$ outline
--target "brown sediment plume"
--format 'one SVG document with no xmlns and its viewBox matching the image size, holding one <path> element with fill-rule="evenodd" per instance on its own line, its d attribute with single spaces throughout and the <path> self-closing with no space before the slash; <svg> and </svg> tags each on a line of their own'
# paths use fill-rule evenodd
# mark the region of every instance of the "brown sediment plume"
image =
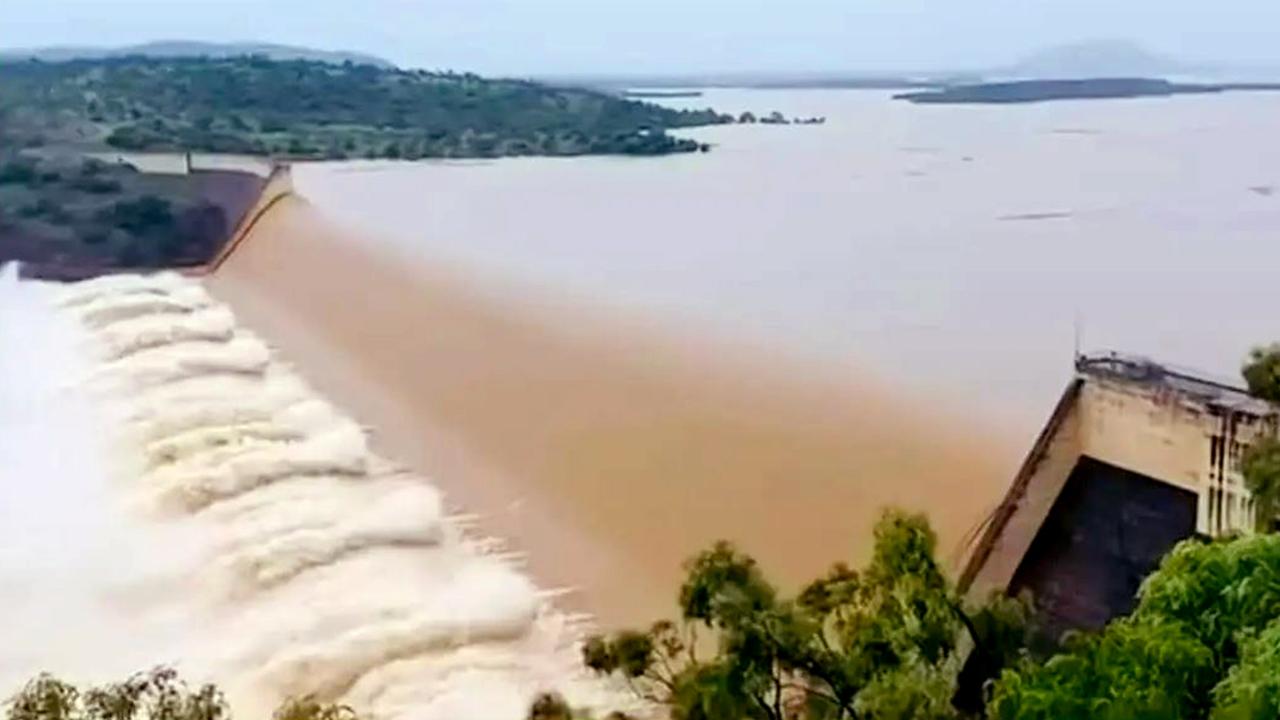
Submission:
<svg viewBox="0 0 1280 720">
<path fill-rule="evenodd" d="M 398 258 L 328 224 L 299 197 L 286 197 L 258 222 L 249 238 L 206 283 L 244 322 L 271 342 L 316 386 L 372 429 L 376 448 L 433 476 L 454 506 L 476 514 L 485 533 L 510 539 L 541 585 L 577 588 L 569 603 L 596 614 L 604 624 L 640 623 L 671 613 L 684 559 L 718 539 L 732 540 L 760 559 L 770 574 L 791 585 L 810 578 L 837 560 L 861 561 L 870 545 L 870 528 L 880 508 L 892 504 L 929 512 L 945 555 L 992 509 L 1011 469 L 1009 446 L 963 414 L 935 411 L 859 378 L 837 381 L 801 366 L 774 365 L 744 358 L 737 347 L 706 347 L 598 314 L 568 310 L 469 283 L 466 276 Z"/>
</svg>

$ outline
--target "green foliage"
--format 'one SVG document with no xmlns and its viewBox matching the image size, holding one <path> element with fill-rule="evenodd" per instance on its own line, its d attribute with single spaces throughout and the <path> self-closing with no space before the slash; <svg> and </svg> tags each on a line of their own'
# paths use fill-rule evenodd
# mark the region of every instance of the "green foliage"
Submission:
<svg viewBox="0 0 1280 720">
<path fill-rule="evenodd" d="M 1241 371 L 1251 394 L 1257 397 L 1275 402 L 1280 402 L 1280 343 L 1253 348 Z"/>
<path fill-rule="evenodd" d="M 562 697 L 553 693 L 544 693 L 535 698 L 528 714 L 528 720 L 573 720 L 573 714 L 572 709 Z"/>
<path fill-rule="evenodd" d="M 1214 708 L 1210 716 L 1211 720 L 1272 720 L 1280 716 L 1280 619 L 1273 621 L 1259 634 L 1250 638 L 1243 643 L 1240 661 L 1231 669 L 1227 676 L 1213 691 Z"/>
<path fill-rule="evenodd" d="M 344 705 L 322 703 L 309 696 L 301 698 L 289 699 L 273 713 L 273 720 L 359 720 L 358 716 L 352 708 Z"/>
<path fill-rule="evenodd" d="M 1101 633 L 1070 637 L 1065 650 L 1042 665 L 1029 662 L 1017 669 L 1003 672 L 988 709 L 993 720 L 1077 717 L 1117 718 L 1201 718 L 1214 702 L 1213 718 L 1277 717 L 1270 710 L 1280 698 L 1280 685 L 1271 684 L 1267 676 L 1275 677 L 1280 631 L 1275 624 L 1280 615 L 1280 535 L 1256 535 L 1208 543 L 1191 539 L 1176 546 L 1141 587 L 1138 606 L 1131 616 L 1113 622 Z"/>
<path fill-rule="evenodd" d="M 1270 434 L 1261 438 L 1247 449 L 1242 459 L 1242 471 L 1245 485 L 1251 494 L 1255 515 L 1255 524 L 1258 531 L 1270 531 L 1280 513 L 1280 440 Z"/>
<path fill-rule="evenodd" d="M 958 716 L 952 702 L 956 688 L 954 667 L 947 665 L 931 665 L 919 662 L 912 662 L 876 676 L 859 694 L 855 706 L 859 716 L 879 720 L 949 720 Z"/>
<path fill-rule="evenodd" d="M 1190 539 L 1178 544 L 1162 561 L 1158 569 L 1141 585 L 1139 604 L 1133 615 L 1140 620 L 1182 624 L 1188 633 L 1211 650 L 1216 667 L 1222 672 L 1237 659 L 1239 636 L 1243 633 L 1259 631 L 1280 614 L 1280 535 L 1255 535 L 1247 537 L 1208 543 Z"/>
<path fill-rule="evenodd" d="M 992 662 L 988 674 L 993 675 L 1021 650 L 1004 648 L 1025 635 L 1026 605 L 1009 599 L 971 611 L 964 607 L 934 558 L 937 540 L 924 517 L 892 510 L 883 514 L 875 529 L 875 546 L 871 562 L 861 571 L 838 565 L 803 589 L 795 598 L 785 598 L 768 582 L 753 559 L 726 543 L 719 543 L 689 561 L 678 597 L 682 623 L 658 622 L 646 632 L 629 631 L 592 639 L 584 645 L 583 660 L 590 669 L 623 678 L 641 697 L 667 707 L 672 717 L 681 720 L 892 718 L 954 718 L 959 714 L 952 706 L 962 654 L 957 642 L 964 637 Z M 706 632 L 715 640 L 715 655 L 698 658 L 699 637 Z"/>
<path fill-rule="evenodd" d="M 102 213 L 102 218 L 111 221 L 117 227 L 136 236 L 158 230 L 170 229 L 174 222 L 171 202 L 153 195 L 144 195 L 135 200 L 127 200 L 117 201 Z"/>
<path fill-rule="evenodd" d="M 8 702 L 6 720 L 72 720 L 80 717 L 80 694 L 78 689 L 47 674 L 42 674 L 28 684 Z"/>
<path fill-rule="evenodd" d="M 42 675 L 27 685 L 8 702 L 7 720 L 222 720 L 228 716 L 228 708 L 220 691 L 210 684 L 190 690 L 171 668 L 157 668 L 148 673 L 138 674 L 122 682 L 88 689 L 82 693 L 74 687 L 49 675 Z"/>
<path fill-rule="evenodd" d="M 122 682 L 81 690 L 46 673 L 30 682 L 7 703 L 6 720 L 230 720 L 229 709 L 220 689 L 208 684 L 190 689 L 171 668 L 160 667 L 148 672 L 135 675 Z M 308 697 L 288 700 L 273 713 L 273 720 L 360 720 L 350 707 L 322 703 Z"/>
<path fill-rule="evenodd" d="M 119 193 L 122 189 L 122 184 L 117 180 L 110 178 L 106 178 L 95 176 L 82 177 L 84 176 L 69 180 L 68 186 L 74 189 L 87 193 L 101 195 Z"/>
<path fill-rule="evenodd" d="M 0 185 L 8 184 L 31 185 L 37 183 L 39 179 L 36 165 L 33 161 L 15 159 L 0 165 Z"/>
<path fill-rule="evenodd" d="M 1112 623 L 1100 634 L 1069 637 L 1066 650 L 1042 665 L 1030 664 L 1016 670 L 1006 670 L 1000 678 L 988 709 L 991 720 L 1060 720 L 1064 718 L 1092 718 L 1098 720 L 1171 720 L 1200 717 L 1215 677 L 1212 653 L 1180 624 L 1123 620 Z"/>
<path fill-rule="evenodd" d="M 63 224 L 69 221 L 69 217 L 66 211 L 60 204 L 48 197 L 41 197 L 32 204 L 26 205 L 19 209 L 18 213 L 21 217 L 30 218 L 40 218 L 55 224 Z"/>
<path fill-rule="evenodd" d="M 5 83 L 0 86 L 0 106 L 24 107 L 27 136 L 33 136 L 69 117 L 100 126 L 109 146 L 125 150 L 185 150 L 266 154 L 273 148 L 287 148 L 290 154 L 321 159 L 341 148 L 344 154 L 384 153 L 389 144 L 396 144 L 402 157 L 487 157 L 517 154 L 579 155 L 588 153 L 655 154 L 698 150 L 698 142 L 668 136 L 667 129 L 729 122 L 733 119 L 713 112 L 676 110 L 584 89 L 551 87 L 519 80 L 486 80 L 471 74 L 437 73 L 302 61 L 277 62 L 259 58 L 222 58 L 154 59 L 132 57 L 56 63 L 4 62 Z M 429 133 L 431 140 L 426 146 L 410 145 Z M 83 98 L 93 95 L 92 108 Z M 355 133 L 359 140 L 346 146 Z"/>
</svg>

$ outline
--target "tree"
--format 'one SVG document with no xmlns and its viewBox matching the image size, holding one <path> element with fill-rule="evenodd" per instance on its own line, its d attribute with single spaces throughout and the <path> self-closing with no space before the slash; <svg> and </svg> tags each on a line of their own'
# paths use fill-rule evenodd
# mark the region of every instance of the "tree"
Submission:
<svg viewBox="0 0 1280 720">
<path fill-rule="evenodd" d="M 1256 529 L 1260 532 L 1270 531 L 1280 515 L 1280 439 L 1272 435 L 1265 435 L 1258 440 L 1245 451 L 1242 460 L 1242 471 L 1245 485 L 1251 495 L 1254 509 Z"/>
<path fill-rule="evenodd" d="M 1193 637 L 1181 625 L 1123 620 L 1110 624 L 1102 634 L 1068 635 L 1065 651 L 1042 665 L 1030 663 L 1019 669 L 1006 671 L 997 685 L 988 712 L 990 720 L 1061 720 L 1067 718 L 1089 718 L 1097 720 L 1173 720 L 1200 716 L 1214 677 L 1211 651 Z"/>
<path fill-rule="evenodd" d="M 7 711 L 7 720 L 71 720 L 78 717 L 78 710 L 81 700 L 78 689 L 47 674 L 42 674 L 22 688 L 22 690 L 9 701 Z"/>
<path fill-rule="evenodd" d="M 12 160 L 0 166 L 0 185 L 7 184 L 15 184 L 30 185 L 36 182 L 38 178 L 37 168 L 34 162 L 23 160 Z"/>
<path fill-rule="evenodd" d="M 1279 696 L 1276 689 L 1260 680 L 1275 660 L 1280 632 L 1273 627 L 1280 616 L 1280 535 L 1263 534 L 1208 542 L 1193 539 L 1177 544 L 1140 588 L 1138 606 L 1129 617 L 1118 619 L 1096 634 L 1079 634 L 1069 638 L 1063 651 L 1042 664 L 1026 661 L 1019 668 L 1006 670 L 997 683 L 988 713 L 993 720 L 1077 717 L 1122 718 L 1203 718 L 1212 709 L 1214 718 L 1276 716 L 1248 714 L 1249 708 L 1265 707 Z"/>
<path fill-rule="evenodd" d="M 122 682 L 88 689 L 82 692 L 73 686 L 46 674 L 29 683 L 9 701 L 7 720 L 222 720 L 228 716 L 228 708 L 220 690 L 208 684 L 191 691 L 172 669 L 160 667 L 149 672 L 135 675 Z"/>
<path fill-rule="evenodd" d="M 884 513 L 876 526 L 873 558 L 861 572 L 839 564 L 793 598 L 784 598 L 764 576 L 753 559 L 721 541 L 686 564 L 687 577 L 678 594 L 681 622 L 660 621 L 643 632 L 633 630 L 590 639 L 583 648 L 584 663 L 592 670 L 624 679 L 641 698 L 667 706 L 676 720 L 755 720 L 867 718 L 952 718 L 959 714 L 951 704 L 963 655 L 958 641 L 966 636 L 976 652 L 994 658 L 1006 658 L 992 644 L 1015 634 L 1003 622 L 1027 614 L 967 609 L 935 561 L 936 538 L 923 516 L 891 510 Z M 700 635 L 715 639 L 715 655 L 698 657 Z"/>
<path fill-rule="evenodd" d="M 544 693 L 535 698 L 528 714 L 528 720 L 573 720 L 572 710 L 568 703 L 559 695 L 552 693 Z"/>
<path fill-rule="evenodd" d="M 1242 374 L 1252 395 L 1273 402 L 1280 402 L 1280 343 L 1257 347 L 1251 350 L 1248 358 L 1242 369 Z"/>
<path fill-rule="evenodd" d="M 1210 716 L 1211 720 L 1271 720 L 1280 716 L 1280 619 L 1270 623 L 1260 634 L 1247 640 L 1243 646 L 1241 659 L 1230 671 L 1227 676 L 1213 691 L 1214 708 Z"/>
<path fill-rule="evenodd" d="M 159 667 L 148 672 L 136 674 L 122 682 L 81 690 L 48 674 L 41 675 L 26 685 L 8 702 L 6 720 L 230 720 L 229 708 L 221 691 L 215 685 L 207 684 L 191 689 L 171 668 Z M 286 700 L 273 715 L 273 720 L 360 720 L 355 712 L 346 706 L 321 703 L 311 697 Z"/>
<path fill-rule="evenodd" d="M 273 714 L 273 720 L 359 720 L 359 717 L 352 708 L 344 705 L 321 703 L 311 696 L 286 700 Z"/>
<path fill-rule="evenodd" d="M 1239 638 L 1242 633 L 1259 631 L 1280 614 L 1280 536 L 1267 534 L 1210 542 L 1187 540 L 1180 543 L 1163 559 L 1158 569 L 1141 586 L 1135 617 L 1148 620 L 1166 620 L 1181 623 L 1214 653 L 1215 666 L 1222 671 L 1237 660 Z"/>
</svg>

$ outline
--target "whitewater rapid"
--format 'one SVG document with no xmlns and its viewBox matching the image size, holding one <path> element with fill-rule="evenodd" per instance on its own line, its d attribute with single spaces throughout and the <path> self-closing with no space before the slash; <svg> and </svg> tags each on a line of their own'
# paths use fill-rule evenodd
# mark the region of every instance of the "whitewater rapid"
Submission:
<svg viewBox="0 0 1280 720">
<path fill-rule="evenodd" d="M 343 703 L 374 719 L 523 718 L 535 693 L 559 690 L 575 704 L 599 710 L 618 706 L 619 694 L 582 671 L 577 647 L 588 619 L 564 614 L 520 570 L 519 557 L 497 540 L 473 536 L 468 518 L 450 515 L 438 490 L 425 479 L 369 451 L 365 430 L 328 403 L 196 282 L 173 274 L 107 277 L 68 286 L 18 282 L 11 269 L 0 277 L 0 466 L 5 526 L 0 532 L 0 610 L 26 629 L 7 639 L 0 671 L 4 691 L 42 670 L 73 674 L 72 679 L 107 680 L 160 663 L 173 664 L 189 678 L 218 682 L 241 717 L 264 717 L 284 697 L 308 695 Z"/>
</svg>

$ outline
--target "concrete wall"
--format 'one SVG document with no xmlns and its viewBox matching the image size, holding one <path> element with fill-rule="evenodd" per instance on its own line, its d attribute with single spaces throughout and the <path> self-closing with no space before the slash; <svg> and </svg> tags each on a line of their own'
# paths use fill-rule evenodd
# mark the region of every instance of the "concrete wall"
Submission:
<svg viewBox="0 0 1280 720">
<path fill-rule="evenodd" d="M 1246 448 L 1263 432 L 1271 432 L 1273 420 L 1262 420 L 1254 415 L 1217 406 L 1157 384 L 1136 383 L 1092 375 L 1080 375 L 1077 393 L 1064 395 L 1063 403 L 1044 431 L 1048 434 L 1030 456 L 973 552 L 960 584 L 976 594 L 1008 588 L 1069 478 L 1083 458 L 1090 458 L 1191 493 L 1195 499 L 1195 532 L 1209 537 L 1234 532 L 1252 532 L 1255 525 L 1253 508 L 1241 476 L 1240 460 Z"/>
<path fill-rule="evenodd" d="M 989 529 L 985 548 L 980 544 L 976 552 L 986 556 L 972 560 L 962 584 L 969 584 L 978 593 L 984 595 L 992 589 L 1004 591 L 1009 585 L 1019 564 L 1028 551 L 1037 532 L 1044 522 L 1080 456 L 1080 416 L 1077 386 L 1072 385 L 1066 392 L 1060 405 L 1061 415 L 1055 413 L 1057 427 L 1045 428 L 1048 432 L 1042 454 L 1033 451 L 1022 471 L 1027 476 L 1015 479 L 1015 486 L 1006 500 L 1008 517 L 1001 530 Z"/>
<path fill-rule="evenodd" d="M 1197 494 L 1197 533 L 1214 536 L 1234 531 L 1251 532 L 1254 526 L 1252 505 L 1244 488 L 1239 463 L 1245 448 L 1254 441 L 1263 427 L 1253 417 L 1203 405 L 1176 394 L 1156 392 L 1119 382 L 1090 378 L 1080 397 L 1082 454 L 1157 479 Z M 1219 459 L 1215 444 L 1222 448 L 1223 458 Z"/>
<path fill-rule="evenodd" d="M 208 154 L 115 152 L 87 153 L 87 156 L 109 163 L 127 164 L 137 168 L 140 172 L 152 174 L 185 175 L 193 171 L 229 171 L 246 172 L 265 178 L 270 176 L 275 166 L 273 162 L 267 158 L 251 156 Z"/>
<path fill-rule="evenodd" d="M 1174 545 L 1195 533 L 1196 495 L 1190 491 L 1087 457 L 1081 457 L 1007 588 L 1013 595 L 1029 590 L 1037 606 L 1040 633 L 1051 642 L 1068 629 L 1099 629 L 1114 617 L 1132 612 L 1140 584 Z"/>
</svg>

